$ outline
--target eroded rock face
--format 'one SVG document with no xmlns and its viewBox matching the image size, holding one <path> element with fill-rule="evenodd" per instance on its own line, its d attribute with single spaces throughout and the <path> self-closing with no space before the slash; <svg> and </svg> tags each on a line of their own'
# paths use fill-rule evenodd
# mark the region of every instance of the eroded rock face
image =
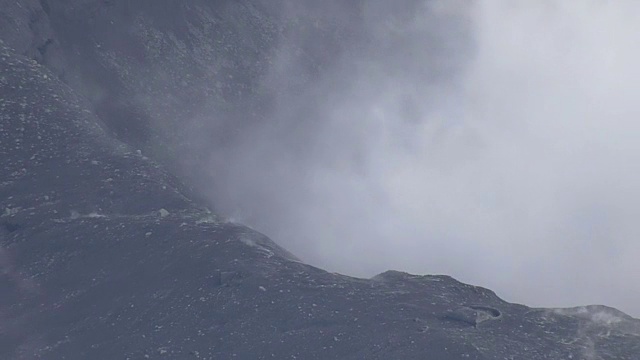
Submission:
<svg viewBox="0 0 640 360">
<path fill-rule="evenodd" d="M 54 35 L 50 25 L 47 9 L 43 9 L 40 2 L 36 0 L 15 1 L 9 0 L 1 0 L 0 5 L 2 9 L 0 12 L 0 33 L 2 33 L 2 39 L 19 53 L 38 60 L 44 63 L 44 56 L 53 44 Z"/>
<path fill-rule="evenodd" d="M 139 148 L 153 149 L 166 159 L 172 155 L 157 147 L 159 142 L 175 146 L 178 153 L 189 131 L 194 131 L 190 122 L 204 112 L 215 112 L 218 124 L 215 130 L 224 132 L 218 139 L 232 135 L 233 129 L 241 128 L 243 122 L 260 121 L 255 117 L 267 107 L 270 99 L 261 85 L 274 59 L 274 52 L 287 36 L 304 37 L 304 41 L 293 42 L 291 52 L 307 60 L 293 62 L 306 64 L 299 74 L 302 80 L 313 75 L 314 69 L 335 58 L 342 40 L 340 30 L 347 23 L 329 23 L 322 13 L 299 19 L 303 12 L 284 5 L 284 1 L 193 1 L 186 3 L 165 0 L 126 2 L 94 0 L 24 1 L 5 0 L 0 15 L 5 21 L 0 25 L 5 42 L 19 53 L 36 60 L 49 68 L 74 89 L 82 93 L 95 113 L 118 138 Z M 307 25 L 321 21 L 325 29 L 308 29 Z M 283 13 L 297 13 L 295 24 Z M 213 129 L 198 129 L 214 136 Z"/>
<path fill-rule="evenodd" d="M 534 309 L 502 301 L 492 291 L 458 282 L 448 276 L 418 276 L 390 270 L 371 279 L 360 279 L 329 273 L 304 264 L 265 236 L 209 212 L 182 183 L 135 146 L 139 140 L 132 132 L 114 139 L 117 128 L 104 116 L 96 97 L 78 90 L 85 72 L 66 77 L 30 50 L 49 37 L 25 33 L 24 17 L 39 12 L 74 18 L 76 13 L 96 15 L 82 19 L 83 24 L 98 24 L 113 11 L 131 23 L 139 15 L 148 21 L 182 13 L 183 9 L 165 8 L 165 15 L 153 13 L 147 2 L 73 1 L 21 2 L 2 1 L 2 14 L 14 16 L 18 31 L 2 22 L 0 61 L 0 359 L 126 359 L 157 358 L 180 359 L 425 359 L 636 359 L 640 351 L 640 322 L 610 308 Z M 223 17 L 219 26 L 226 31 L 249 31 L 236 19 L 279 17 L 268 11 L 255 18 L 259 3 L 242 7 L 243 2 L 223 2 L 209 9 L 225 9 L 238 17 Z M 178 54 L 186 42 L 162 35 L 157 42 Z M 77 28 L 89 39 L 106 39 L 102 25 Z M 110 51 L 102 53 L 99 46 L 84 60 L 100 69 Z M 54 37 L 66 62 L 74 64 L 73 46 Z M 146 59 L 151 50 L 144 49 L 139 66 L 161 66 Z M 138 85 L 123 86 L 125 79 L 113 82 L 124 91 L 134 91 Z M 136 46 L 108 45 L 108 49 L 124 46 L 135 57 Z M 148 121 L 164 121 L 148 113 Z M 123 70 L 115 65 L 110 76 Z M 62 31 L 51 21 L 53 32 Z"/>
<path fill-rule="evenodd" d="M 170 166 L 197 172 L 206 160 L 191 156 L 189 161 L 183 160 L 184 154 L 198 153 L 205 144 L 230 142 L 252 124 L 272 120 L 269 116 L 279 100 L 308 90 L 310 82 L 322 78 L 327 70 L 338 66 L 343 56 L 369 54 L 375 56 L 397 51 L 391 41 L 388 48 L 381 48 L 369 32 L 371 23 L 393 20 L 402 24 L 421 1 L 404 0 L 393 6 L 383 1 L 324 1 L 321 5 L 312 1 L 262 0 L 174 2 L 169 0 L 117 1 L 91 0 L 21 1 L 3 0 L 0 17 L 8 20 L 0 25 L 5 42 L 19 53 L 42 63 L 88 101 L 88 106 L 114 136 Z M 440 76 L 448 71 L 432 65 L 428 66 L 407 56 L 388 66 L 396 71 L 406 71 L 405 76 Z M 388 14 L 388 18 L 380 19 L 378 13 Z M 199 172 L 194 178 L 210 176 Z M 301 122 L 308 111 L 301 110 Z"/>
</svg>

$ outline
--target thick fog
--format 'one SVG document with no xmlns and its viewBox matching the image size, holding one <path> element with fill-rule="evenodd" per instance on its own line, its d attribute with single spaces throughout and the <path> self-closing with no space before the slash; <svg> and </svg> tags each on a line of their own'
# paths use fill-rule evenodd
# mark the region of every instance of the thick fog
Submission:
<svg viewBox="0 0 640 360">
<path fill-rule="evenodd" d="M 331 271 L 367 278 L 390 268 L 420 274 L 448 274 L 462 281 L 491 288 L 507 300 L 534 306 L 560 307 L 599 303 L 614 306 L 637 316 L 640 312 L 640 109 L 640 1 L 474 1 L 419 1 L 412 9 L 389 9 L 391 2 L 373 1 L 358 11 L 357 32 L 341 51 L 329 53 L 315 75 L 309 75 L 295 49 L 308 40 L 308 33 L 293 34 L 279 46 L 263 85 L 273 98 L 273 104 L 257 124 L 247 128 L 221 148 L 211 149 L 209 194 L 222 212 L 263 232 L 305 261 Z M 324 16 L 349 24 L 345 10 L 333 5 Z M 297 14 L 301 9 L 286 9 Z"/>
</svg>

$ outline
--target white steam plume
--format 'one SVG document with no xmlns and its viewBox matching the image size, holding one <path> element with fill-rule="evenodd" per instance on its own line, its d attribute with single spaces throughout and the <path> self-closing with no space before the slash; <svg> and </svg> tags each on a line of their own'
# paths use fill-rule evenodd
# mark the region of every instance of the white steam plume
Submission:
<svg viewBox="0 0 640 360">
<path fill-rule="evenodd" d="M 264 86 L 279 94 L 275 111 L 226 149 L 216 149 L 211 164 L 217 182 L 211 194 L 224 211 L 235 213 L 305 260 L 330 270 L 366 277 L 391 268 L 418 273 L 445 273 L 467 282 L 490 287 L 506 299 L 537 306 L 568 306 L 602 302 L 640 316 L 640 261 L 640 100 L 640 2 L 631 1 L 511 1 L 485 0 L 470 2 L 424 1 L 395 19 L 381 2 L 370 2 L 361 13 L 369 46 L 353 45 L 315 80 L 297 85 L 298 58 L 292 55 L 295 44 L 283 44 Z"/>
</svg>

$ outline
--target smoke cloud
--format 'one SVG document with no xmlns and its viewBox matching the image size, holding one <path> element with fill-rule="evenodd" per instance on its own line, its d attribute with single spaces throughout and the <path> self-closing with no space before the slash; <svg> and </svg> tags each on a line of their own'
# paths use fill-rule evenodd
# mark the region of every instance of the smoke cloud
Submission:
<svg viewBox="0 0 640 360">
<path fill-rule="evenodd" d="M 448 274 L 468 283 L 489 287 L 505 299 L 534 306 L 556 307 L 603 303 L 640 316 L 640 287 L 636 286 L 640 268 L 640 102 L 640 3 L 631 1 L 440 1 L 402 2 L 406 8 L 391 8 L 390 2 L 370 1 L 359 10 L 358 35 L 350 39 L 344 51 L 329 54 L 315 75 L 309 75 L 295 49 L 309 39 L 305 33 L 290 36 L 274 53 L 273 67 L 265 77 L 263 90 L 273 95 L 273 105 L 260 122 L 246 128 L 226 144 L 211 151 L 209 166 L 211 173 L 210 196 L 224 213 L 263 232 L 305 261 L 331 271 L 367 277 L 391 268 L 420 274 Z M 334 4 L 324 12 L 328 18 L 342 19 L 344 12 Z"/>
</svg>

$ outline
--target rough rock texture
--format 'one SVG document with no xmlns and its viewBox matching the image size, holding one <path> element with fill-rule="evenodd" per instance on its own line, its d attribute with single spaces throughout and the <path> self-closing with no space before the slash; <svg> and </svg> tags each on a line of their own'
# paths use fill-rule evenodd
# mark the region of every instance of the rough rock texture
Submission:
<svg viewBox="0 0 640 360">
<path fill-rule="evenodd" d="M 197 69 L 212 65 L 231 77 L 208 89 L 207 80 L 198 91 L 209 91 L 223 103 L 238 105 L 245 91 L 258 91 L 251 86 L 273 43 L 286 33 L 285 18 L 257 1 L 178 2 L 166 1 L 1 1 L 0 6 L 0 243 L 0 358 L 5 359 L 452 359 L 638 359 L 640 355 L 640 322 L 612 308 L 596 306 L 567 309 L 535 309 L 502 301 L 490 290 L 464 284 L 446 276 L 418 276 L 391 271 L 367 280 L 329 273 L 304 264 L 266 237 L 240 225 L 226 222 L 195 200 L 196 196 L 162 165 L 146 157 L 141 144 L 153 149 L 154 139 L 178 124 L 177 116 L 193 110 L 188 107 L 191 94 L 141 91 L 147 86 L 154 91 L 166 86 L 194 88 L 186 72 L 171 73 L 183 61 L 193 67 L 193 79 L 204 76 Z M 219 28 L 211 40 L 236 47 L 210 47 L 199 33 L 209 31 L 207 26 Z M 146 96 L 166 97 L 167 109 L 144 108 Z M 237 59 L 237 50 L 245 54 L 255 50 L 255 57 Z M 100 83 L 94 93 L 88 89 L 90 83 Z M 146 78 L 145 71 L 166 76 Z M 156 63 L 148 59 L 169 53 Z M 197 64 L 203 58 L 217 61 Z M 161 129 L 159 134 L 149 133 L 149 129 Z M 261 107 L 259 97 L 250 98 Z M 189 21 L 172 21 L 183 16 Z"/>
<path fill-rule="evenodd" d="M 181 149 L 166 149 L 167 141 L 174 147 L 189 146 L 185 140 L 201 129 L 193 129 L 190 122 L 204 112 L 218 114 L 220 126 L 207 134 L 223 140 L 242 126 L 241 122 L 256 121 L 257 113 L 269 106 L 270 94 L 261 85 L 273 60 L 274 50 L 286 36 L 304 39 L 292 52 L 305 59 L 308 69 L 300 69 L 300 81 L 312 74 L 310 70 L 333 58 L 338 49 L 341 24 L 321 22 L 328 29 L 310 31 L 305 24 L 318 22 L 322 13 L 293 21 L 282 13 L 300 11 L 285 6 L 283 1 L 192 1 L 185 3 L 166 0 L 144 1 L 106 1 L 90 0 L 24 1 L 2 0 L 0 29 L 5 41 L 19 53 L 35 59 L 49 68 L 73 88 L 81 92 L 97 115 L 118 138 L 136 146 L 159 152 L 166 160 Z M 156 147 L 161 142 L 166 146 Z"/>
<path fill-rule="evenodd" d="M 382 0 L 364 2 L 324 1 L 320 4 L 313 1 L 261 0 L 197 0 L 186 2 L 167 0 L 117 1 L 97 0 L 32 0 L 26 1 L 0 0 L 0 14 L 3 40 L 18 52 L 46 66 L 87 100 L 90 108 L 117 138 L 147 152 L 168 165 L 196 169 L 203 164 L 192 158 L 190 167 L 181 157 L 184 153 L 193 154 L 199 147 L 197 140 L 227 142 L 249 125 L 263 120 L 276 104 L 278 97 L 295 96 L 311 81 L 323 75 L 323 69 L 330 68 L 350 53 L 393 53 L 398 49 L 381 47 L 368 32 L 369 24 L 393 21 L 390 25 L 403 23 L 420 1 L 404 0 L 393 6 Z M 413 60 L 410 55 L 392 67 L 407 72 L 405 76 L 434 76 L 447 71 Z M 384 19 L 377 18 L 379 12 L 390 15 Z M 201 121 L 204 116 L 215 120 Z"/>
</svg>

